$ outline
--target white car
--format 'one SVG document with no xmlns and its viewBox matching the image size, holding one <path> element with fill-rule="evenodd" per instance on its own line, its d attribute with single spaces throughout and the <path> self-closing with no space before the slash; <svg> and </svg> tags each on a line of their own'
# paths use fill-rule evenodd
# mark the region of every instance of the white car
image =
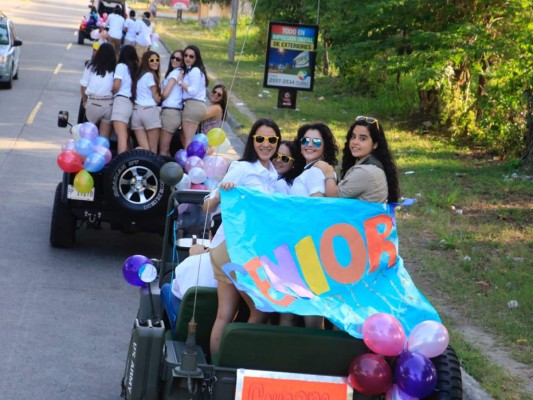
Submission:
<svg viewBox="0 0 533 400">
<path fill-rule="evenodd" d="M 18 78 L 19 63 L 20 47 L 23 43 L 16 37 L 14 25 L 11 20 L 4 14 L 0 10 L 0 84 L 10 90 L 12 86 L 12 80 Z"/>
</svg>

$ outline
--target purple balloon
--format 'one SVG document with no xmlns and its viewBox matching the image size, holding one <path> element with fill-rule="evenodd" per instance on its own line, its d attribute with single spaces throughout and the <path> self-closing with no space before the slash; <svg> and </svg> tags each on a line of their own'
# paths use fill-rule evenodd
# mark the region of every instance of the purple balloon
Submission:
<svg viewBox="0 0 533 400">
<path fill-rule="evenodd" d="M 100 154 L 104 156 L 106 164 L 112 159 L 112 155 L 111 151 L 107 148 L 103 146 L 99 145 L 94 145 L 93 147 L 93 151 Z"/>
<path fill-rule="evenodd" d="M 187 152 L 185 149 L 181 149 L 177 151 L 174 156 L 174 160 L 183 168 L 185 168 L 185 166 L 188 156 L 187 157 Z"/>
<path fill-rule="evenodd" d="M 431 394 L 435 388 L 437 381 L 437 373 L 434 365 L 428 358 L 420 354 L 405 351 L 397 359 L 394 376 L 397 384 L 402 391 L 411 396 L 418 398 L 423 398 Z"/>
<path fill-rule="evenodd" d="M 184 168 L 186 172 L 188 172 L 193 168 L 197 167 L 203 170 L 204 170 L 204 163 L 202 159 L 200 157 L 196 156 L 190 156 L 185 163 L 185 167 Z"/>
<path fill-rule="evenodd" d="M 110 144 L 109 139 L 103 136 L 97 136 L 94 142 L 94 145 L 102 146 L 109 149 L 110 148 Z"/>
<path fill-rule="evenodd" d="M 398 386 L 398 385 L 394 384 L 389 390 L 386 394 L 385 400 L 418 400 L 418 398 L 413 397 L 407 394 L 401 390 Z"/>
<path fill-rule="evenodd" d="M 187 147 L 187 153 L 188 157 L 195 156 L 196 156 L 202 159 L 205 156 L 206 152 L 206 146 L 204 146 L 202 142 L 196 141 L 192 141 Z"/>
<path fill-rule="evenodd" d="M 205 170 L 208 177 L 213 178 L 222 178 L 225 174 L 227 170 L 227 162 L 224 157 L 218 156 L 208 156 L 210 157 L 205 157 L 204 161 L 205 165 Z"/>
<path fill-rule="evenodd" d="M 75 139 L 68 139 L 62 146 L 62 151 L 71 151 L 75 149 L 75 145 L 76 141 Z"/>
<path fill-rule="evenodd" d="M 97 126 L 93 123 L 89 122 L 84 122 L 86 123 L 81 124 L 80 131 L 80 137 L 83 138 L 90 140 L 93 144 L 99 134 Z"/>
<path fill-rule="evenodd" d="M 148 264 L 152 264 L 150 259 L 142 255 L 133 255 L 126 259 L 123 265 L 123 275 L 125 279 L 130 285 L 135 286 L 139 286 L 141 287 L 146 285 L 146 283 L 142 281 L 139 275 L 139 271 L 143 265 Z"/>
<path fill-rule="evenodd" d="M 420 323 L 412 329 L 407 340 L 407 349 L 412 352 L 420 353 L 428 358 L 433 358 L 442 354 L 448 346 L 449 342 L 449 335 L 447 329 L 440 322 L 429 320 Z"/>
</svg>

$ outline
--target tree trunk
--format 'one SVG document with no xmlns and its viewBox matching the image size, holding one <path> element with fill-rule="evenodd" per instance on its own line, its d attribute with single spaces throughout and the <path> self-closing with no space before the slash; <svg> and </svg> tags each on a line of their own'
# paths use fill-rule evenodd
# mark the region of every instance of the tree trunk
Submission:
<svg viewBox="0 0 533 400">
<path fill-rule="evenodd" d="M 526 134 L 525 142 L 526 142 L 525 150 L 520 161 L 523 164 L 531 166 L 533 159 L 532 154 L 533 156 L 533 89 L 531 88 L 526 90 L 525 94 L 527 102 L 526 127 L 527 127 Z"/>
</svg>

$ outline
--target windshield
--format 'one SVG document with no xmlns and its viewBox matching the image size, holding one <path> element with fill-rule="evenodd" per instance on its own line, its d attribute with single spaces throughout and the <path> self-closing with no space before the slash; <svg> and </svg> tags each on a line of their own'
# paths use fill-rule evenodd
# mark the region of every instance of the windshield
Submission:
<svg viewBox="0 0 533 400">
<path fill-rule="evenodd" d="M 5 25 L 0 25 L 0 45 L 5 45 L 9 44 L 7 26 Z"/>
</svg>

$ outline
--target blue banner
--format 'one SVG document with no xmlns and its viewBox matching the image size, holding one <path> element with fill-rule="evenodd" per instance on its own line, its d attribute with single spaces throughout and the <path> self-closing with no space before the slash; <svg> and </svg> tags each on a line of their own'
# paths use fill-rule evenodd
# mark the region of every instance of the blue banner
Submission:
<svg viewBox="0 0 533 400">
<path fill-rule="evenodd" d="M 366 318 L 378 312 L 392 314 L 402 323 L 407 335 L 419 323 L 426 320 L 440 321 L 439 314 L 415 286 L 404 266 L 398 251 L 398 240 L 392 206 L 349 199 L 298 197 L 280 194 L 268 195 L 246 188 L 236 188 L 229 191 L 221 190 L 222 216 L 231 263 L 223 267 L 238 289 L 247 292 L 260 310 L 268 312 L 288 312 L 301 315 L 322 315 L 354 337 L 361 338 L 362 325 Z"/>
</svg>

